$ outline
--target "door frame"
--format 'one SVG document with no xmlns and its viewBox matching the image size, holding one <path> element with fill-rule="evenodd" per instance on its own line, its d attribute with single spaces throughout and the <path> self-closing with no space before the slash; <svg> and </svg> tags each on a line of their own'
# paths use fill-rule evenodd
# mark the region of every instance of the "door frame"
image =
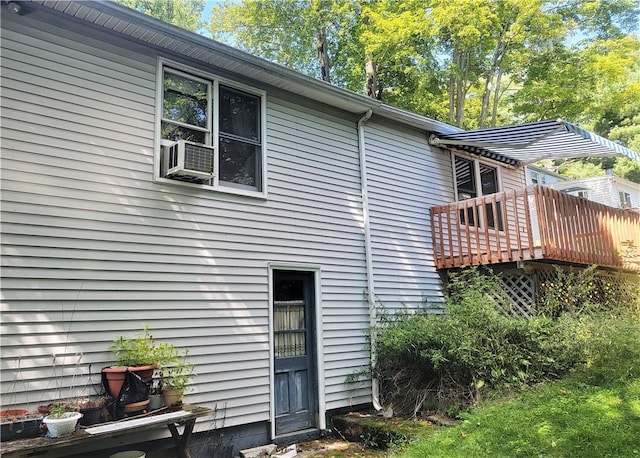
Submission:
<svg viewBox="0 0 640 458">
<path fill-rule="evenodd" d="M 269 367 L 270 371 L 269 378 L 270 418 L 270 434 L 272 439 L 276 437 L 275 432 L 275 365 L 274 342 L 273 274 L 277 270 L 284 270 L 304 272 L 313 274 L 315 310 L 315 359 L 315 373 L 317 389 L 317 429 L 326 429 L 326 406 L 325 395 L 323 334 L 321 282 L 321 266 L 296 263 L 283 263 L 269 262 L 268 267 L 269 295 L 269 312 L 268 316 L 269 332 Z"/>
</svg>

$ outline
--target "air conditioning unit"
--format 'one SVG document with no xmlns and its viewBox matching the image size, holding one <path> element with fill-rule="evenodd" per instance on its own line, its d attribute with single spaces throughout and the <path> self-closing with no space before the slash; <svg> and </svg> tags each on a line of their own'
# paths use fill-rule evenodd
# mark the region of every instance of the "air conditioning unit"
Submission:
<svg viewBox="0 0 640 458">
<path fill-rule="evenodd" d="M 180 140 L 170 145 L 163 146 L 163 167 L 164 171 L 163 176 L 168 178 L 199 183 L 205 182 L 211 179 L 214 174 L 214 147 L 184 140 Z"/>
</svg>

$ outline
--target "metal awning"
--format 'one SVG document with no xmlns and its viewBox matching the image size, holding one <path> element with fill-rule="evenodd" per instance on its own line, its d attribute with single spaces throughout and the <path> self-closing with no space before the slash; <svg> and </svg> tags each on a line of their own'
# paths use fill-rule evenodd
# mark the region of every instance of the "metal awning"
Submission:
<svg viewBox="0 0 640 458">
<path fill-rule="evenodd" d="M 640 156 L 637 152 L 560 119 L 493 128 L 489 128 L 449 134 L 433 134 L 429 140 L 430 144 L 440 146 L 449 146 L 516 166 L 522 166 L 544 159 L 555 159 L 585 157 L 616 157 L 625 156 L 640 162 Z"/>
</svg>

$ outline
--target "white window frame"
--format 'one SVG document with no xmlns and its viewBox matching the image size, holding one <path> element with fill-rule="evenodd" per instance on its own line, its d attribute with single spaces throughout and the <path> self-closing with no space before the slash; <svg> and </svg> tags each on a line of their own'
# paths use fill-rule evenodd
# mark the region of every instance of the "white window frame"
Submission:
<svg viewBox="0 0 640 458">
<path fill-rule="evenodd" d="M 474 172 L 476 179 L 476 191 L 477 197 L 483 197 L 480 175 L 480 164 L 482 164 L 495 169 L 496 173 L 498 192 L 502 192 L 503 188 L 501 167 L 491 162 L 478 160 L 477 158 L 466 155 L 464 154 L 454 153 L 451 155 L 455 196 L 456 201 L 464 200 L 459 198 L 458 191 L 458 186 L 456 172 L 455 158 L 459 157 L 473 162 Z"/>
<path fill-rule="evenodd" d="M 266 97 L 266 91 L 262 90 L 198 69 L 165 59 L 159 58 L 157 64 L 155 133 L 154 164 L 154 181 L 159 183 L 177 185 L 251 197 L 266 198 L 268 194 L 267 173 L 267 168 Z M 161 173 L 160 160 L 163 145 L 171 142 L 161 139 L 161 125 L 163 117 L 163 77 L 165 68 L 172 73 L 190 78 L 207 84 L 209 90 L 207 105 L 210 115 L 208 122 L 207 140 L 209 145 L 214 147 L 215 170 L 212 184 L 199 184 L 162 177 Z M 219 177 L 219 114 L 218 101 L 220 84 L 245 92 L 260 98 L 260 134 L 261 174 L 255 178 L 261 182 L 261 189 L 257 190 L 233 183 L 220 182 Z"/>
<path fill-rule="evenodd" d="M 619 191 L 620 208 L 625 209 L 633 208 L 632 207 L 632 203 L 631 194 L 625 191 Z"/>
<path fill-rule="evenodd" d="M 456 166 L 456 157 L 473 162 L 473 169 L 475 176 L 476 197 L 481 197 L 486 195 L 482 193 L 482 185 L 480 177 L 480 164 L 496 169 L 497 193 L 501 193 L 503 189 L 502 176 L 502 171 L 500 166 L 488 161 L 482 161 L 476 158 L 466 154 L 452 153 L 451 156 L 451 160 L 453 175 L 454 193 L 456 201 L 466 200 L 468 199 L 460 199 L 458 192 L 458 188 Z M 485 225 L 481 214 L 478 214 L 478 228 L 483 228 Z M 502 227 L 506 224 L 504 213 L 502 214 Z M 492 230 L 497 229 L 502 232 L 499 228 L 501 225 L 497 224 Z"/>
</svg>

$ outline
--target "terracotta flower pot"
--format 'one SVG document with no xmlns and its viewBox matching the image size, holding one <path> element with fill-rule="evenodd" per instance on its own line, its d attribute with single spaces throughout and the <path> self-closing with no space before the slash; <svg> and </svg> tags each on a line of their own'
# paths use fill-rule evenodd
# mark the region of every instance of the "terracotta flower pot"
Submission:
<svg viewBox="0 0 640 458">
<path fill-rule="evenodd" d="M 143 381 L 147 382 L 151 381 L 154 371 L 157 367 L 157 364 L 154 364 L 142 366 L 136 366 L 128 367 L 127 369 L 132 372 L 135 372 Z"/>
<path fill-rule="evenodd" d="M 124 384 L 126 371 L 135 372 L 143 381 L 148 382 L 152 379 L 153 373 L 157 367 L 156 363 L 151 365 L 126 367 L 122 366 L 106 367 L 102 369 L 106 376 L 108 385 L 107 389 L 109 393 L 114 399 L 118 398 L 123 385 Z"/>
<path fill-rule="evenodd" d="M 127 368 L 125 367 L 106 367 L 101 370 L 105 374 L 108 386 L 104 388 L 106 388 L 111 396 L 115 399 L 118 398 L 123 385 L 125 380 L 125 376 Z"/>
<path fill-rule="evenodd" d="M 166 407 L 170 407 L 177 404 L 181 403 L 183 396 L 183 392 L 179 390 L 170 390 L 166 389 L 162 391 L 164 403 Z"/>
<path fill-rule="evenodd" d="M 0 419 L 4 421 L 4 420 L 9 419 L 16 419 L 28 416 L 29 415 L 29 411 L 24 409 L 8 409 L 4 410 L 0 410 Z"/>
</svg>

